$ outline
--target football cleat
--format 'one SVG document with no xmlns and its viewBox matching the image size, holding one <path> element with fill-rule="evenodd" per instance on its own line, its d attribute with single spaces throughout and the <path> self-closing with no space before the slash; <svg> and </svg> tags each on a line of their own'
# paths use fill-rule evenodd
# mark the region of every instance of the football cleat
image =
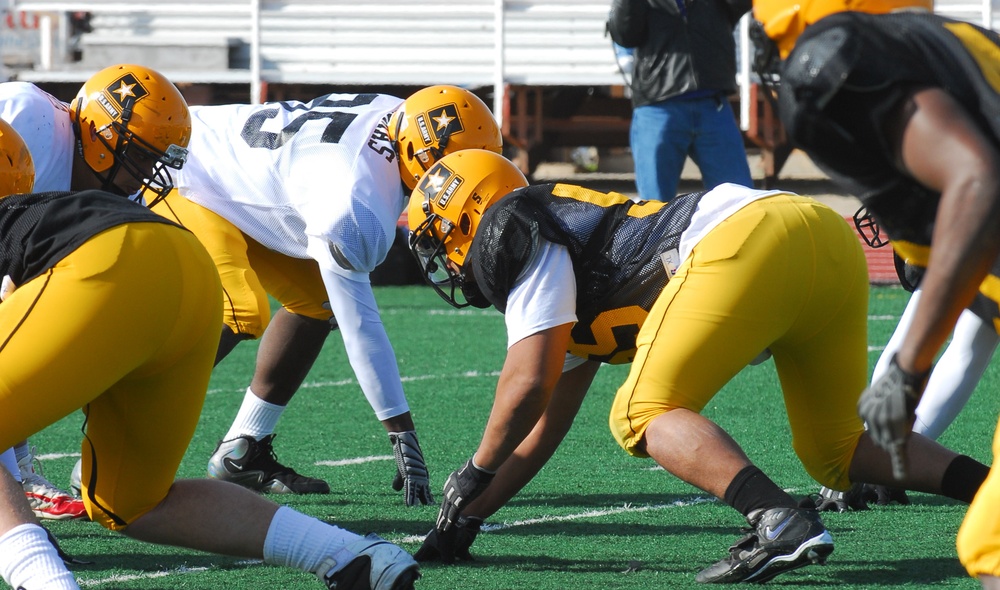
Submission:
<svg viewBox="0 0 1000 590">
<path fill-rule="evenodd" d="M 824 526 L 816 510 L 797 508 L 775 508 L 766 510 L 761 509 L 751 512 L 747 519 L 750 525 L 746 535 L 732 546 L 728 557 L 699 572 L 695 580 L 700 583 L 733 583 L 748 582 L 763 583 L 782 573 L 811 564 L 823 564 L 834 549 L 832 537 Z"/>
<path fill-rule="evenodd" d="M 255 491 L 282 494 L 326 494 L 330 492 L 329 485 L 323 480 L 300 475 L 291 468 L 283 465 L 278 462 L 272 446 L 275 435 L 271 434 L 258 441 L 251 436 L 243 435 L 230 440 L 220 441 L 208 464 L 208 477 L 235 483 Z"/>
<path fill-rule="evenodd" d="M 343 547 L 336 555 L 348 554 L 346 564 L 343 559 L 339 562 L 332 556 L 322 562 L 316 573 L 330 590 L 412 590 L 414 583 L 420 576 L 418 564 L 408 552 L 372 533 Z"/>
<path fill-rule="evenodd" d="M 18 465 L 22 481 L 22 487 L 33 513 L 38 519 L 51 520 L 67 520 L 87 518 L 86 510 L 82 500 L 75 498 L 69 493 L 57 487 L 45 478 L 35 466 L 35 450 L 32 446 L 27 456 L 18 461 Z"/>
<path fill-rule="evenodd" d="M 71 473 L 70 482 L 70 491 L 75 498 L 82 498 L 82 459 L 77 461 Z"/>
</svg>

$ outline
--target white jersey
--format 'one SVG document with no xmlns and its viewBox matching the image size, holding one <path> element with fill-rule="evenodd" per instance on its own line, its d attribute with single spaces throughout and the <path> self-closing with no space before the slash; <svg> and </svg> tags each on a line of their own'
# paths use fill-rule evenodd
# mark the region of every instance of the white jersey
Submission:
<svg viewBox="0 0 1000 590">
<path fill-rule="evenodd" d="M 23 138 L 31 154 L 35 170 L 34 192 L 61 191 L 70 190 L 75 139 L 69 115 L 68 106 L 34 85 L 26 82 L 0 82 L 0 117 L 11 125 Z"/>
<path fill-rule="evenodd" d="M 180 195 L 220 215 L 266 248 L 296 258 L 316 260 L 354 373 L 377 417 L 382 420 L 408 412 L 394 353 L 381 321 L 368 275 L 387 255 L 396 235 L 396 225 L 406 203 L 396 155 L 386 133 L 389 116 L 402 104 L 402 99 L 378 94 L 331 94 L 306 103 L 291 101 L 264 104 L 191 107 L 192 129 L 188 160 L 175 177 Z"/>
<path fill-rule="evenodd" d="M 406 203 L 396 157 L 386 133 L 387 117 L 403 102 L 399 98 L 375 94 L 331 94 L 306 103 L 287 101 L 263 104 L 191 107 L 192 131 L 188 160 L 175 179 L 180 195 L 219 214 L 263 246 L 294 258 L 314 258 L 321 267 L 362 281 L 385 258 L 395 237 L 396 225 Z"/>
</svg>

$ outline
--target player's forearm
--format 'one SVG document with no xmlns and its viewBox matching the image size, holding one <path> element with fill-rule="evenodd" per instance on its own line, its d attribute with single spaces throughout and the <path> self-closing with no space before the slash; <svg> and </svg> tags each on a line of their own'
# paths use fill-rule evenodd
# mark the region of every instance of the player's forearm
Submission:
<svg viewBox="0 0 1000 590">
<path fill-rule="evenodd" d="M 994 261 L 1000 253 L 1000 232 L 995 230 L 1000 226 L 998 207 L 991 202 L 1000 203 L 1000 189 L 974 185 L 961 187 L 963 195 L 948 190 L 942 195 L 927 272 L 921 284 L 922 293 L 907 340 L 900 348 L 899 361 L 901 368 L 915 372 L 922 372 L 930 368 L 935 355 L 943 344 L 962 311 L 971 303 Z M 996 192 L 995 196 L 981 192 Z"/>
<path fill-rule="evenodd" d="M 496 398 L 480 445 L 475 455 L 475 461 L 477 465 L 490 471 L 496 471 L 529 434 L 544 411 L 550 394 L 540 384 L 521 386 L 505 385 L 502 375 Z"/>
</svg>

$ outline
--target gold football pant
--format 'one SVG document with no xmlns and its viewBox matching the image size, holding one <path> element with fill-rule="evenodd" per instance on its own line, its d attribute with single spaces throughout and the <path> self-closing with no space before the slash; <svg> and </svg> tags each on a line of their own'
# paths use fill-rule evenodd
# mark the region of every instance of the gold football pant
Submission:
<svg viewBox="0 0 1000 590">
<path fill-rule="evenodd" d="M 121 529 L 160 503 L 169 490 L 198 421 L 218 345 L 221 310 L 216 304 L 221 285 L 209 256 L 191 233 L 166 224 L 145 222 L 121 225 L 97 234 L 42 275 L 20 286 L 0 306 L 0 446 L 6 448 L 83 407 L 86 416 L 85 439 L 82 444 L 82 480 L 85 506 L 92 519 L 111 529 Z"/>
<path fill-rule="evenodd" d="M 644 456 L 643 436 L 648 425 L 656 417 L 677 407 L 699 412 L 726 383 L 767 347 L 773 354 L 791 427 L 793 448 L 811 476 L 822 484 L 839 490 L 849 487 L 848 470 L 858 438 L 864 430 L 855 405 L 867 382 L 867 306 L 869 289 L 865 258 L 857 237 L 840 215 L 818 202 L 795 195 L 778 195 L 749 204 L 721 223 L 698 243 L 658 298 L 637 337 L 638 350 L 627 380 L 615 395 L 609 426 L 620 445 L 633 455 Z M 773 391 L 753 391 L 742 400 L 750 421 L 758 405 L 780 403 Z M 754 436 L 770 437 L 771 432 L 757 431 Z"/>
<path fill-rule="evenodd" d="M 245 335 L 255 339 L 260 337 L 270 321 L 269 293 L 289 312 L 315 319 L 330 320 L 331 310 L 323 308 L 328 298 L 318 265 L 314 260 L 293 258 L 267 248 L 243 233 L 234 225 L 214 212 L 184 198 L 174 189 L 168 196 L 153 208 L 155 212 L 184 226 L 195 234 L 212 257 L 223 285 L 223 322 L 236 333 Z"/>
<path fill-rule="evenodd" d="M 993 440 L 993 452 L 994 460 L 989 475 L 978 491 L 965 516 L 957 536 L 958 556 L 969 574 L 974 577 L 984 575 L 1000 577 L 1000 520 L 997 516 L 1000 512 L 1000 473 L 997 468 L 1000 455 L 1000 423 L 998 423 Z"/>
</svg>

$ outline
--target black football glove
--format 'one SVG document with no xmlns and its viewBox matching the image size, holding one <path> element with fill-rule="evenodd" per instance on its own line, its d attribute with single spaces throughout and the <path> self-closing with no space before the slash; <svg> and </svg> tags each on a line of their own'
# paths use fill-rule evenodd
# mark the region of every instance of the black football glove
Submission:
<svg viewBox="0 0 1000 590">
<path fill-rule="evenodd" d="M 820 512 L 828 511 L 837 512 L 846 512 L 850 510 L 869 510 L 868 504 L 875 499 L 869 496 L 865 484 L 855 484 L 847 491 L 838 491 L 825 487 L 821 487 L 815 501 L 815 509 Z"/>
<path fill-rule="evenodd" d="M 895 502 L 901 505 L 908 505 L 911 503 L 904 489 L 887 487 L 882 485 L 864 484 L 869 497 L 873 498 L 874 503 L 879 506 L 886 506 Z"/>
<path fill-rule="evenodd" d="M 905 490 L 872 484 L 855 483 L 847 492 L 840 492 L 823 487 L 815 498 L 815 507 L 817 511 L 834 511 L 839 512 L 868 510 L 872 504 L 879 506 L 885 506 L 895 503 L 902 505 L 909 505 L 910 501 Z"/>
<path fill-rule="evenodd" d="M 898 480 L 906 477 L 905 452 L 905 445 L 911 433 L 915 417 L 915 410 L 926 385 L 929 371 L 920 376 L 901 370 L 894 355 L 886 373 L 862 393 L 858 405 L 858 413 L 865 422 L 870 436 L 877 445 L 887 451 L 891 457 L 894 477 Z"/>
<path fill-rule="evenodd" d="M 431 529 L 420 548 L 414 555 L 414 559 L 420 562 L 434 561 L 439 560 L 445 564 L 450 564 L 456 561 L 475 561 L 469 551 L 484 522 L 480 517 L 460 517 L 455 525 L 446 532 L 439 532 L 437 528 Z"/>
<path fill-rule="evenodd" d="M 443 489 L 444 497 L 436 523 L 436 529 L 441 533 L 447 532 L 457 521 L 462 510 L 467 504 L 482 494 L 494 477 L 494 473 L 487 472 L 476 467 L 471 457 L 463 467 L 449 475 Z"/>
<path fill-rule="evenodd" d="M 393 489 L 397 491 L 404 490 L 404 499 L 407 506 L 413 506 L 419 504 L 432 504 L 434 501 L 431 493 L 428 472 L 416 435 L 414 431 L 394 432 L 388 435 L 392 445 L 397 471 L 392 484 Z"/>
</svg>

